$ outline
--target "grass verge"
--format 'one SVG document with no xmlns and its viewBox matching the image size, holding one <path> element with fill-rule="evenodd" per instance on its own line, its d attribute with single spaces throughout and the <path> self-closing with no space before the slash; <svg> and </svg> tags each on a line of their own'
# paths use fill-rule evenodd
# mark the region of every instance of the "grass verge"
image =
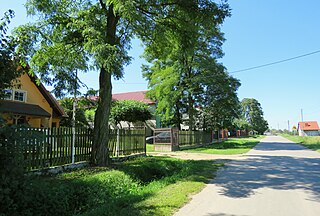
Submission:
<svg viewBox="0 0 320 216">
<path fill-rule="evenodd" d="M 223 155 L 244 154 L 250 150 L 259 143 L 263 136 L 255 136 L 257 137 L 241 138 L 231 138 L 227 140 L 223 141 L 219 143 L 213 143 L 209 145 L 201 147 L 199 147 L 191 149 L 183 150 L 183 151 L 195 153 L 217 154 L 222 155 Z"/>
<path fill-rule="evenodd" d="M 9 215 L 122 215 L 137 215 L 141 216 L 150 215 L 171 215 L 188 201 L 190 195 L 199 191 L 203 188 L 208 180 L 213 177 L 214 173 L 222 164 L 213 164 L 212 161 L 189 161 L 163 157 L 141 157 L 116 165 L 112 168 L 90 168 L 48 177 L 26 177 L 23 189 L 20 194 L 13 199 L 13 205 L 4 212 L 5 209 L 1 209 L 0 214 Z"/>
<path fill-rule="evenodd" d="M 146 151 L 149 152 L 155 152 L 154 149 L 154 145 L 152 144 L 146 144 Z"/>
<path fill-rule="evenodd" d="M 295 136 L 287 134 L 281 134 L 281 136 L 282 136 L 296 143 L 297 143 L 301 144 L 310 149 L 314 150 L 318 152 L 320 152 L 320 136 L 305 136 L 303 137 L 299 136 Z"/>
</svg>

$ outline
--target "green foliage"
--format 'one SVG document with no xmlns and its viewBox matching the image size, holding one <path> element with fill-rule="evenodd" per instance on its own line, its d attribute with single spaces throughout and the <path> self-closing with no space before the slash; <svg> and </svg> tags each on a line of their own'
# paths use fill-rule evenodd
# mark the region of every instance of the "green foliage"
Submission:
<svg viewBox="0 0 320 216">
<path fill-rule="evenodd" d="M 111 104 L 111 93 L 112 89 L 111 76 L 120 79 L 123 75 L 123 67 L 130 63 L 131 58 L 128 54 L 131 39 L 135 36 L 141 39 L 146 46 L 148 50 L 153 50 L 150 59 L 161 61 L 165 60 L 177 62 L 185 67 L 189 65 L 189 61 L 194 57 L 194 62 L 198 61 L 197 56 L 221 56 L 220 48 L 223 38 L 219 27 L 225 16 L 229 15 L 229 8 L 224 1 L 219 6 L 210 0 L 203 0 L 199 1 L 193 0 L 180 1 L 162 0 L 158 1 L 144 0 L 129 1 L 125 0 L 110 1 L 104 0 L 28 0 L 26 4 L 28 14 L 36 17 L 38 21 L 16 28 L 16 33 L 19 37 L 19 44 L 17 51 L 31 67 L 31 72 L 40 74 L 40 78 L 55 85 L 58 90 L 69 90 L 69 83 L 72 87 L 76 78 L 75 71 L 88 71 L 92 69 L 100 70 L 99 81 L 99 100 L 95 118 L 95 124 L 94 139 L 92 163 L 106 164 L 106 151 L 105 144 L 109 141 L 105 133 L 108 129 Z M 189 85 L 184 85 L 183 91 L 191 93 L 198 83 L 192 86 L 190 81 L 194 76 L 187 76 Z M 206 52 L 202 52 L 197 55 L 199 49 L 194 49 L 194 41 L 197 41 L 197 47 L 205 46 Z M 176 50 L 171 54 L 167 55 L 170 50 Z M 170 38 L 174 38 L 174 43 L 170 43 Z M 206 46 L 206 42 L 210 42 L 211 46 Z M 194 108 L 190 105 L 189 107 L 192 112 Z M 181 89 L 172 89 L 172 91 L 178 91 Z M 191 96 L 188 103 L 191 104 Z M 209 37 L 204 37 L 208 33 Z"/>
<path fill-rule="evenodd" d="M 119 169 L 122 170 L 131 176 L 135 179 L 144 184 L 170 176 L 174 175 L 180 172 L 184 169 L 184 163 L 180 163 L 176 161 L 172 160 L 168 158 L 164 158 L 160 160 L 156 158 L 148 157 L 150 158 L 139 158 L 133 161 L 129 161 L 124 163 L 124 164 L 119 166 Z"/>
<path fill-rule="evenodd" d="M 241 102 L 241 115 L 238 122 L 236 122 L 240 128 L 240 129 L 257 131 L 259 134 L 263 134 L 268 128 L 268 124 L 266 120 L 264 119 L 261 105 L 256 99 L 252 98 L 244 98 Z M 247 121 L 247 124 L 243 123 Z"/>
<path fill-rule="evenodd" d="M 133 122 L 131 123 L 140 122 L 144 122 L 147 120 L 151 119 L 152 115 L 148 106 L 142 102 L 131 100 L 124 100 L 120 101 L 113 101 L 113 103 L 110 116 L 112 122 L 113 121 L 117 126 L 120 121 Z"/>
<path fill-rule="evenodd" d="M 288 134 L 282 134 L 280 135 L 296 143 L 302 144 L 304 146 L 308 148 L 316 151 L 320 153 L 320 137 L 318 136 L 297 136 L 296 134 L 296 136 Z"/>
<path fill-rule="evenodd" d="M 117 165 L 116 169 L 96 168 L 91 168 L 80 170 L 49 177 L 44 177 L 28 176 L 25 180 L 24 188 L 22 192 L 17 192 L 18 197 L 14 201 L 15 209 L 0 209 L 1 213 L 5 215 L 117 215 L 128 215 L 128 211 L 132 215 L 150 215 L 150 211 L 156 215 L 168 215 L 181 206 L 186 202 L 189 193 L 199 191 L 220 165 L 215 165 L 210 161 L 189 161 L 174 159 L 145 157 L 147 158 L 139 158 Z M 180 196 L 184 197 L 166 204 L 166 210 L 162 209 L 161 204 L 167 199 L 168 189 L 173 197 Z M 187 190 L 181 190 L 184 188 L 190 188 Z M 9 197 L 13 196 L 12 192 Z"/>
<path fill-rule="evenodd" d="M 201 6 L 193 1 L 186 1 L 184 6 L 177 12 L 174 8 L 172 13 L 176 15 L 163 21 L 169 25 L 166 29 L 162 29 L 150 40 L 150 44 L 145 51 L 145 55 L 151 66 L 144 66 L 143 69 L 145 78 L 149 81 L 149 86 L 151 89 L 148 94 L 151 98 L 157 101 L 157 113 L 162 117 L 162 121 L 166 124 L 179 127 L 183 122 L 182 116 L 187 113 L 188 117 L 187 122 L 191 130 L 198 128 L 210 128 L 208 119 L 199 121 L 199 117 L 203 116 L 201 111 L 197 108 L 202 108 L 206 107 L 206 112 L 218 110 L 221 114 L 210 117 L 211 123 L 217 124 L 217 116 L 221 118 L 219 123 L 224 122 L 225 126 L 233 117 L 233 107 L 237 105 L 238 98 L 234 92 L 236 100 L 234 100 L 226 90 L 236 91 L 240 84 L 238 80 L 233 79 L 233 83 L 228 84 L 231 79 L 224 71 L 224 67 L 217 63 L 216 59 L 222 57 L 223 53 L 221 47 L 224 40 L 220 27 L 226 17 L 230 15 L 230 11 L 227 3 L 223 1 L 219 4 L 211 1 L 202 1 Z M 221 83 L 219 87 L 223 86 L 223 90 L 214 94 L 212 88 L 216 88 L 216 83 Z M 219 82 L 222 76 L 226 82 Z M 227 99 L 222 101 L 222 93 Z M 228 105 L 230 108 L 230 112 L 224 112 L 228 110 Z M 231 88 L 230 85 L 235 85 L 235 88 Z M 213 115 L 208 113 L 207 118 Z M 190 17 L 190 12 L 192 15 L 192 20 Z"/>
<path fill-rule="evenodd" d="M 22 150 L 24 146 L 27 142 L 29 138 L 34 139 L 41 140 L 41 137 L 34 133 L 31 135 L 24 130 L 28 130 L 23 127 L 11 126 L 5 125 L 5 121 L 0 124 L 0 189 L 0 200 L 1 206 L 0 211 L 0 215 L 16 215 L 16 211 L 20 208 L 20 205 L 23 200 L 21 200 L 25 194 L 27 185 L 26 177 L 24 174 L 24 155 L 22 155 Z"/>
<path fill-rule="evenodd" d="M 257 137 L 259 138 L 253 138 L 247 139 L 249 138 L 234 139 L 230 139 L 223 141 L 219 143 L 213 143 L 207 146 L 195 148 L 194 149 L 184 150 L 184 151 L 196 153 L 215 154 L 229 155 L 238 154 L 243 154 L 247 152 L 257 145 L 262 137 Z"/>
<path fill-rule="evenodd" d="M 17 153 L 21 147 L 19 141 L 19 137 L 16 132 L 15 127 L 11 127 L 2 125 L 0 128 L 0 178 L 0 202 L 2 207 L 0 209 L 0 215 L 1 215 L 8 211 L 15 211 L 17 207 L 17 203 L 15 202 L 19 197 L 20 193 L 24 190 L 25 185 L 23 173 L 22 157 Z"/>
<path fill-rule="evenodd" d="M 12 87 L 12 81 L 18 77 L 23 72 L 20 70 L 18 70 L 18 62 L 14 54 L 15 45 L 14 40 L 14 38 L 12 37 L 7 36 L 8 25 L 10 24 L 10 20 L 14 17 L 14 11 L 10 10 L 8 10 L 4 15 L 4 17 L 0 19 L 0 84 L 1 82 L 0 89 L 0 99 L 3 95 L 1 94 L 3 94 L 2 90 L 8 88 Z"/>
<path fill-rule="evenodd" d="M 68 116 L 68 117 L 61 119 L 60 125 L 63 126 L 68 127 L 72 127 L 73 103 L 74 100 L 71 98 L 64 98 L 60 100 L 59 101 L 60 105 L 61 105 Z M 85 114 L 85 108 L 81 107 L 77 107 L 75 115 L 76 122 L 76 126 L 80 126 L 79 127 L 83 126 L 88 127 L 89 125 L 88 121 Z"/>
<path fill-rule="evenodd" d="M 239 100 L 237 95 L 237 91 L 240 86 L 240 82 L 239 80 L 228 75 L 223 69 L 222 65 L 220 65 L 220 69 L 216 71 L 214 76 L 210 75 L 210 69 L 204 75 L 205 82 L 207 83 L 207 92 L 204 97 L 203 120 L 203 128 L 211 130 L 218 130 L 222 128 L 227 128 L 231 129 L 234 119 L 239 116 L 239 111 L 240 107 Z M 205 75 L 208 74 L 208 76 Z"/>
</svg>

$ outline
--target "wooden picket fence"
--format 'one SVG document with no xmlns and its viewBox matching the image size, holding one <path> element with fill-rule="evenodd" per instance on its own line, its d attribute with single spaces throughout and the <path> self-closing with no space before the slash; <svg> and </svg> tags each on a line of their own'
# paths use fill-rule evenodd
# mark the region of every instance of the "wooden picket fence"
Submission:
<svg viewBox="0 0 320 216">
<path fill-rule="evenodd" d="M 213 141 L 212 137 L 212 133 L 210 130 L 209 132 L 205 131 L 179 131 L 178 140 L 179 147 L 193 146 L 196 145 L 203 145 L 211 143 Z"/>
<path fill-rule="evenodd" d="M 109 156 L 112 158 L 122 157 L 125 156 L 137 154 L 146 153 L 146 145 L 145 141 L 146 133 L 146 129 L 144 128 L 142 129 L 114 129 L 109 131 L 110 136 L 109 138 L 109 142 L 108 146 L 109 150 Z"/>
<path fill-rule="evenodd" d="M 20 137 L 16 143 L 16 150 L 23 158 L 24 167 L 28 170 L 33 170 L 42 168 L 68 164 L 72 162 L 71 154 L 72 152 L 72 128 L 64 128 L 59 128 L 18 128 L 16 132 Z M 87 161 L 90 159 L 92 142 L 92 133 L 90 129 L 84 128 L 76 128 L 75 153 L 75 162 L 83 161 Z"/>
<path fill-rule="evenodd" d="M 59 128 L 17 128 L 15 132 L 14 142 L 11 142 L 9 146 L 5 144 L 1 145 L 7 152 L 14 153 L 22 157 L 23 165 L 26 170 L 35 170 L 43 168 L 68 164 L 72 163 L 72 128 L 67 128 L 61 127 Z M 109 154 L 112 158 L 144 153 L 146 152 L 145 137 L 145 129 L 141 130 L 109 130 L 110 136 L 108 146 Z M 90 161 L 93 135 L 92 130 L 87 128 L 76 128 L 75 143 L 75 162 L 86 161 Z"/>
</svg>

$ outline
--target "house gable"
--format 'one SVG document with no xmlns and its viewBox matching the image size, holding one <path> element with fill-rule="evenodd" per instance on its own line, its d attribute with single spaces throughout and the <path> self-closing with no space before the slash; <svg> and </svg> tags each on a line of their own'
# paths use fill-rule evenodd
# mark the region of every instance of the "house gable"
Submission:
<svg viewBox="0 0 320 216">
<path fill-rule="evenodd" d="M 16 83 L 12 89 L 12 93 L 16 94 L 11 96 L 11 100 L 6 101 L 2 101 L 3 107 L 3 112 L 9 123 L 14 124 L 19 118 L 23 117 L 24 121 L 23 122 L 27 123 L 33 127 L 46 127 L 59 126 L 60 118 L 66 116 L 65 112 L 59 104 L 49 92 L 45 88 L 42 84 L 38 85 L 36 82 L 36 77 L 32 77 L 30 74 L 24 73 L 18 78 Z"/>
</svg>

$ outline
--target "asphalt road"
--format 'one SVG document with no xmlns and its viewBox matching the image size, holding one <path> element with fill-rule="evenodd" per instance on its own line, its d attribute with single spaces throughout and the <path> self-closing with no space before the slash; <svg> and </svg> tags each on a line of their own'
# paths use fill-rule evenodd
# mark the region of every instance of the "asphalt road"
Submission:
<svg viewBox="0 0 320 216">
<path fill-rule="evenodd" d="M 211 182 L 198 194 L 193 197 L 190 203 L 186 205 L 177 212 L 174 216 L 278 216 L 320 216 L 320 154 L 314 151 L 309 150 L 284 138 L 274 136 L 263 139 L 255 148 L 248 152 L 244 159 L 232 161 L 219 171 L 216 178 Z"/>
</svg>

